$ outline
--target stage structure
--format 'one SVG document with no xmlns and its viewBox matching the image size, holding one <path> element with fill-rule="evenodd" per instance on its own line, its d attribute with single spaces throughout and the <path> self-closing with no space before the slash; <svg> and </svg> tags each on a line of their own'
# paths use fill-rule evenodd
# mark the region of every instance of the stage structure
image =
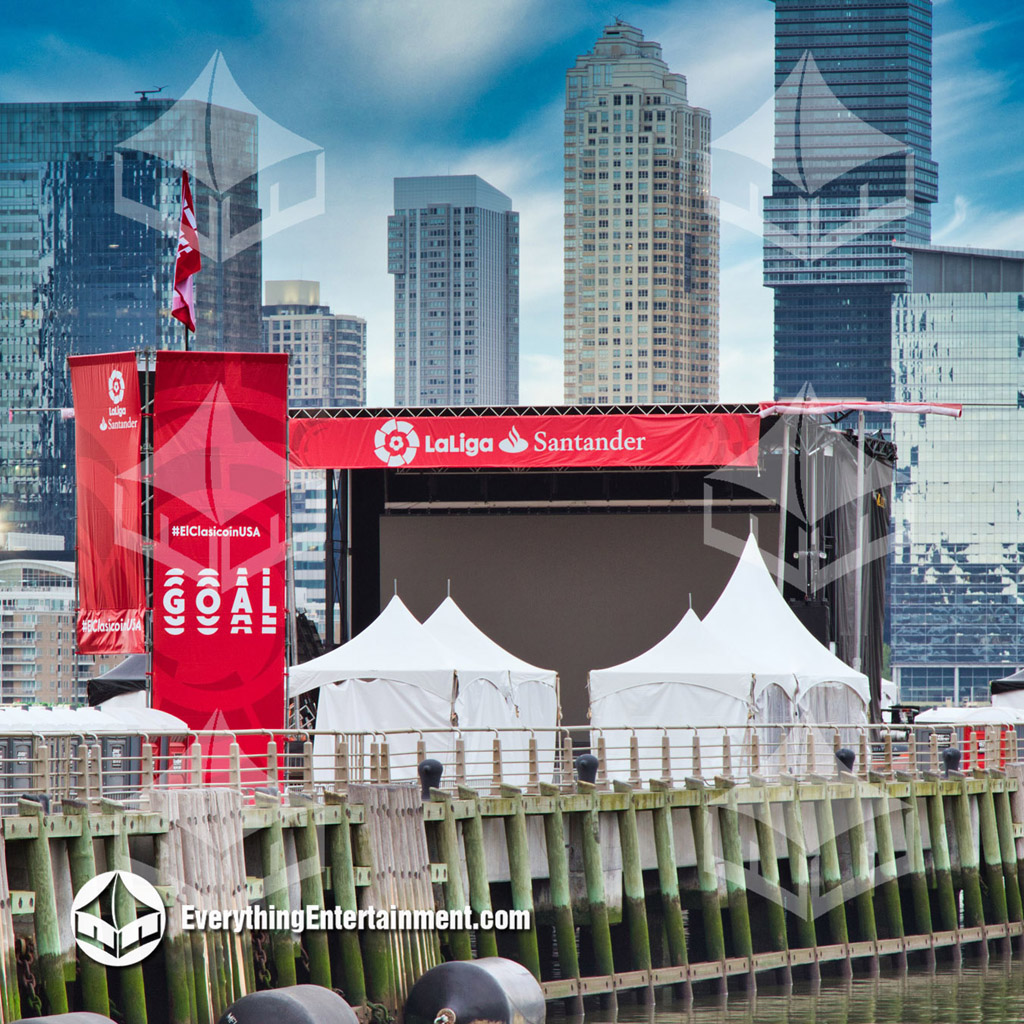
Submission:
<svg viewBox="0 0 1024 1024">
<path fill-rule="evenodd" d="M 880 685 L 890 490 L 895 451 L 889 442 L 840 429 L 798 408 L 781 414 L 757 405 L 292 410 L 289 433 L 292 466 L 326 471 L 326 647 L 331 648 L 365 629 L 396 591 L 420 620 L 426 619 L 449 592 L 489 637 L 524 659 L 558 670 L 564 721 L 584 722 L 587 714 L 587 671 L 629 660 L 666 635 L 690 606 L 703 617 L 723 590 L 751 528 L 784 596 L 816 637 L 870 676 L 875 719 Z M 835 408 L 824 415 L 839 420 L 849 411 Z"/>
</svg>

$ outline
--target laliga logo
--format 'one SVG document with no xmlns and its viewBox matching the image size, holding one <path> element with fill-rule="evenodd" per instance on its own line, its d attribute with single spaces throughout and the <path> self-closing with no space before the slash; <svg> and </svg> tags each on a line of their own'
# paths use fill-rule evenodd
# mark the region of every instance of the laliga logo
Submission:
<svg viewBox="0 0 1024 1024">
<path fill-rule="evenodd" d="M 117 870 L 103 873 L 82 886 L 72 903 L 72 921 L 76 944 L 80 950 L 92 959 L 106 966 L 122 967 L 139 963 L 155 950 L 164 935 L 167 915 L 159 893 L 146 879 L 131 872 Z M 90 911 L 90 907 L 107 894 L 109 900 L 110 921 Z M 125 915 L 125 904 L 135 907 Z M 119 920 L 119 916 L 127 917 L 123 924 Z M 140 912 L 139 903 L 146 912 Z"/>
<path fill-rule="evenodd" d="M 108 391 L 111 401 L 116 405 L 120 403 L 123 399 L 125 394 L 125 384 L 123 375 L 120 370 L 114 369 L 111 373 L 108 380 Z"/>
<path fill-rule="evenodd" d="M 376 431 L 374 438 L 375 454 L 387 467 L 400 467 L 410 464 L 415 457 L 420 445 L 419 437 L 411 424 L 392 418 Z"/>
</svg>

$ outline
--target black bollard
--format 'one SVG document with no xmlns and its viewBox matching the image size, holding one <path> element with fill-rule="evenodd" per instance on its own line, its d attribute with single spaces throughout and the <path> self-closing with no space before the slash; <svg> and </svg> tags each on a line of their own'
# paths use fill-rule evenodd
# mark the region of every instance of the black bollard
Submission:
<svg viewBox="0 0 1024 1024">
<path fill-rule="evenodd" d="M 575 761 L 575 765 L 578 777 L 580 781 L 591 784 L 595 783 L 599 764 L 598 758 L 594 755 L 585 753 L 578 756 Z"/>
<path fill-rule="evenodd" d="M 427 758 L 418 764 L 418 772 L 421 783 L 421 795 L 424 800 L 429 799 L 431 788 L 439 788 L 444 769 L 441 762 L 432 758 Z"/>
<path fill-rule="evenodd" d="M 853 772 L 856 755 L 853 749 L 846 747 L 842 747 L 836 751 L 836 758 L 847 772 Z"/>
<path fill-rule="evenodd" d="M 948 777 L 950 771 L 955 771 L 959 769 L 961 758 L 961 752 L 957 747 L 951 746 L 944 749 L 941 754 L 944 767 L 944 774 Z"/>
</svg>

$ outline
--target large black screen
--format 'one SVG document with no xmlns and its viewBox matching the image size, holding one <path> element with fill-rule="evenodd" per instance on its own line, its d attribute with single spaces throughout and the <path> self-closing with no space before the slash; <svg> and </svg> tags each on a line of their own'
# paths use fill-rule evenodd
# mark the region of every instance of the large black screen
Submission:
<svg viewBox="0 0 1024 1024">
<path fill-rule="evenodd" d="M 380 592 L 383 605 L 391 598 L 397 580 L 398 593 L 416 616 L 424 620 L 445 596 L 450 579 L 452 597 L 475 623 L 499 644 L 528 662 L 559 671 L 564 724 L 585 725 L 588 707 L 587 671 L 626 661 L 651 647 L 679 621 L 691 603 L 701 617 L 709 610 L 729 578 L 752 521 L 747 513 L 715 511 L 712 522 L 699 510 L 664 513 L 478 514 L 384 515 L 380 517 Z M 763 550 L 777 549 L 777 513 L 758 514 L 756 528 Z"/>
</svg>

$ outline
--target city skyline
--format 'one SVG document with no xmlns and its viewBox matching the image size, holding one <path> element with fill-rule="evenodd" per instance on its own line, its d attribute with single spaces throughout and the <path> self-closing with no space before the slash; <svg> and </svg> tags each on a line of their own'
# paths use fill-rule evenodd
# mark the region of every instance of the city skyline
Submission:
<svg viewBox="0 0 1024 1024">
<path fill-rule="evenodd" d="M 522 218 L 522 401 L 558 401 L 562 390 L 561 139 L 565 71 L 615 13 L 662 44 L 667 64 L 687 77 L 691 103 L 713 110 L 712 191 L 722 197 L 722 399 L 766 399 L 772 390 L 771 295 L 761 285 L 760 197 L 750 203 L 750 189 L 766 191 L 771 151 L 772 5 L 765 0 L 629 4 L 612 13 L 584 3 L 568 3 L 550 11 L 528 1 L 516 6 L 439 4 L 433 6 L 348 4 L 342 9 L 313 5 L 298 25 L 270 4 L 222 4 L 211 10 L 187 3 L 153 14 L 134 4 L 117 4 L 119 16 L 101 26 L 71 5 L 15 12 L 9 29 L 12 56 L 0 78 L 0 101 L 130 99 L 135 89 L 166 85 L 165 95 L 181 96 L 215 49 L 221 48 L 239 84 L 259 109 L 290 129 L 324 145 L 327 164 L 327 212 L 265 241 L 265 278 L 314 277 L 324 282 L 324 302 L 367 318 L 370 332 L 369 402 L 387 404 L 393 384 L 392 292 L 383 233 L 392 176 L 475 172 L 514 197 Z M 935 5 L 934 156 L 943 168 L 940 197 L 933 216 L 934 242 L 1015 248 L 1024 234 L 1024 208 L 1013 192 L 1023 170 L 1019 89 L 1024 60 L 1011 50 L 1023 12 L 947 0 Z M 296 75 L 297 55 L 316 38 L 318 48 L 337 40 L 339 59 L 331 76 Z M 348 235 L 359 244 L 338 244 Z"/>
</svg>

